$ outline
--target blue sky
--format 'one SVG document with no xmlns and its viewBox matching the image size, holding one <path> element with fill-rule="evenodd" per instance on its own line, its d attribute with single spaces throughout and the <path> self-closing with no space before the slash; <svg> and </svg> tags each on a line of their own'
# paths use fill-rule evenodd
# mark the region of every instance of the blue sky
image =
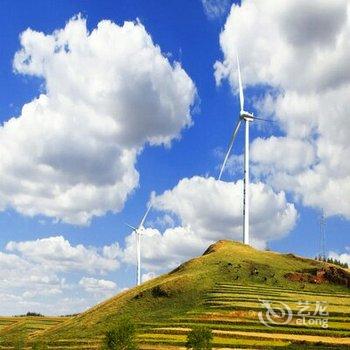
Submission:
<svg viewBox="0 0 350 350">
<path fill-rule="evenodd" d="M 125 239 L 130 233 L 124 222 L 136 224 L 143 214 L 152 191 L 160 196 L 164 191 L 174 189 L 181 179 L 197 176 L 206 177 L 217 177 L 220 163 L 235 122 L 239 108 L 237 96 L 232 93 L 236 85 L 229 76 L 220 85 L 216 84 L 213 64 L 226 58 L 229 62 L 229 53 L 222 51 L 219 40 L 230 9 L 215 17 L 208 16 L 201 1 L 90 1 L 33 1 L 24 3 L 19 1 L 0 1 L 0 13 L 2 28 L 0 39 L 0 119 L 2 123 L 21 115 L 22 106 L 45 92 L 45 82 L 43 78 L 13 72 L 13 56 L 21 48 L 19 35 L 28 28 L 47 34 L 64 27 L 73 16 L 80 14 L 86 19 L 88 29 L 92 31 L 101 20 L 108 19 L 120 26 L 126 21 L 139 20 L 153 40 L 170 62 L 178 61 L 196 86 L 197 95 L 191 108 L 192 125 L 179 131 L 180 138 L 173 140 L 170 147 L 145 145 L 137 158 L 135 166 L 140 176 L 138 184 L 130 191 L 122 209 L 117 213 L 108 212 L 98 217 L 93 217 L 88 225 L 77 225 L 55 220 L 56 218 L 38 214 L 33 217 L 19 213 L 10 201 L 0 213 L 0 250 L 5 254 L 14 254 L 33 263 L 23 248 L 7 249 L 9 241 L 24 242 L 62 235 L 73 247 L 80 246 L 101 248 L 118 242 L 121 251 L 126 247 Z M 304 194 L 287 186 L 277 187 L 268 173 L 255 173 L 254 181 L 270 181 L 275 191 L 284 190 L 287 202 L 294 204 L 298 214 L 294 227 L 288 233 L 279 233 L 279 240 L 268 239 L 269 248 L 282 252 L 289 252 L 312 257 L 319 253 L 320 237 L 318 222 L 322 200 L 303 199 Z M 120 267 L 107 269 L 104 275 L 82 269 L 59 271 L 53 272 L 72 286 L 84 277 L 106 282 L 107 286 L 102 292 L 85 286 L 82 302 L 68 285 L 59 296 L 70 299 L 73 312 L 84 308 L 114 292 L 133 285 L 135 280 L 134 266 L 118 256 Z M 276 87 L 267 80 L 253 78 L 254 67 L 249 71 L 250 56 L 244 64 L 245 49 L 243 47 L 243 81 L 247 77 L 246 97 L 248 106 L 255 112 L 276 119 L 277 123 L 262 127 L 252 126 L 250 138 L 275 136 L 280 137 L 289 133 L 281 127 L 278 111 L 269 115 L 257 100 Z M 51 298 L 39 294 L 26 298 L 24 287 L 7 287 L 0 284 L 0 295 L 13 295 L 8 307 L 0 310 L 4 314 L 24 312 L 31 307 L 48 314 L 57 312 Z M 332 205 L 327 202 L 327 251 L 346 254 L 346 248 L 349 244 L 349 213 L 330 209 Z M 178 213 L 160 199 L 161 205 L 149 216 L 148 225 L 164 229 L 157 219 L 163 216 L 162 208 L 166 211 L 171 211 L 174 218 Z M 242 177 L 239 164 L 232 160 L 236 167 L 224 175 L 224 180 L 237 181 Z M 241 155 L 243 147 L 243 136 L 241 132 L 234 147 L 234 154 Z M 167 270 L 169 265 L 164 263 L 164 267 L 156 271 L 150 267 L 143 272 L 160 273 Z M 22 307 L 15 306 L 15 297 L 22 298 Z M 114 281 L 117 286 L 109 285 L 106 281 Z M 347 208 L 348 198 L 343 198 L 344 204 Z M 222 238 L 231 238 L 229 232 Z M 285 84 L 286 89 L 292 85 Z M 58 312 L 67 310 L 61 308 Z"/>
</svg>

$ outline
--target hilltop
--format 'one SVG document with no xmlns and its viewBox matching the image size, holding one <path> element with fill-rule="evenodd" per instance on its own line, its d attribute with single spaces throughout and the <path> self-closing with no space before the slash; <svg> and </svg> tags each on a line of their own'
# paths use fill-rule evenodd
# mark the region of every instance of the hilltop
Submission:
<svg viewBox="0 0 350 350">
<path fill-rule="evenodd" d="M 311 346 L 318 342 L 319 348 L 323 345 L 335 347 L 350 346 L 350 324 L 348 317 L 350 310 L 350 275 L 348 271 L 330 264 L 296 256 L 292 254 L 284 254 L 268 251 L 261 251 L 234 241 L 218 241 L 207 249 L 204 254 L 181 265 L 173 271 L 124 292 L 102 303 L 79 315 L 68 319 L 44 330 L 32 333 L 28 340 L 44 339 L 55 348 L 68 349 L 77 344 L 80 349 L 97 349 L 104 333 L 117 322 L 125 317 L 133 319 L 138 326 L 140 341 L 146 349 L 148 344 L 154 344 L 148 349 L 155 349 L 157 344 L 166 344 L 165 350 L 177 345 L 183 345 L 188 327 L 199 322 L 208 325 L 216 331 L 214 340 L 218 344 L 227 347 L 269 348 L 297 344 L 297 348 Z M 278 325 L 278 337 L 273 333 L 272 329 L 261 324 L 257 318 L 257 312 L 262 309 L 260 298 L 288 302 L 295 314 L 298 300 L 321 301 L 328 301 L 332 327 L 326 330 L 318 327 L 298 327 L 293 320 L 292 325 L 284 326 Z M 3 334 L 0 327 L 0 336 L 4 344 L 13 339 L 15 333 Z"/>
</svg>

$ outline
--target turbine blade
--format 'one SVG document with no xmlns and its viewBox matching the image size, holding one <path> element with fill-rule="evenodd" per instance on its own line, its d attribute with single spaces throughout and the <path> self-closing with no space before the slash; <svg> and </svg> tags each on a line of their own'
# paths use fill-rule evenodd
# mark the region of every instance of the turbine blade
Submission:
<svg viewBox="0 0 350 350">
<path fill-rule="evenodd" d="M 224 161 L 222 165 L 218 179 L 219 180 L 221 180 L 222 175 L 226 164 L 232 148 L 233 146 L 234 141 L 236 137 L 238 131 L 241 124 L 242 119 L 239 119 L 232 135 L 231 138 L 226 155 Z"/>
<path fill-rule="evenodd" d="M 135 227 L 130 225 L 126 223 L 124 224 L 133 230 L 133 231 L 137 231 L 137 227 L 136 229 Z"/>
<path fill-rule="evenodd" d="M 237 55 L 237 62 L 238 76 L 239 90 L 240 106 L 240 110 L 241 112 L 244 111 L 244 96 L 242 82 L 240 68 L 240 66 L 238 54 Z"/>
<path fill-rule="evenodd" d="M 151 203 L 148 207 L 148 208 L 145 214 L 140 223 L 139 227 L 140 229 L 143 225 L 145 221 L 152 206 Z"/>
<path fill-rule="evenodd" d="M 273 123 L 277 122 L 274 120 L 266 119 L 258 117 L 253 116 L 254 121 L 255 120 L 258 120 L 268 122 Z"/>
</svg>

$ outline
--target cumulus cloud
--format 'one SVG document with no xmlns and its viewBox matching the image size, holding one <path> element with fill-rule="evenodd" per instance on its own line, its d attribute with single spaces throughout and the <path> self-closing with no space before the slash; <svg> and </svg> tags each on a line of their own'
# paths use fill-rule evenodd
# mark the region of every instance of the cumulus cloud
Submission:
<svg viewBox="0 0 350 350">
<path fill-rule="evenodd" d="M 237 87 L 236 52 L 240 57 L 242 74 L 244 82 L 247 86 L 260 86 L 267 87 L 263 96 L 254 101 L 254 105 L 260 115 L 277 120 L 282 136 L 255 140 L 252 145 L 252 160 L 255 164 L 254 169 L 256 175 L 263 176 L 274 189 L 287 191 L 293 194 L 306 205 L 324 209 L 326 215 L 341 215 L 350 219 L 350 204 L 344 199 L 350 197 L 350 164 L 344 160 L 350 157 L 350 147 L 348 141 L 350 134 L 350 120 L 347 105 L 350 92 L 350 44 L 348 39 L 350 34 L 350 3 L 345 0 L 328 1 L 324 0 L 317 0 L 310 2 L 299 0 L 289 0 L 285 1 L 269 0 L 263 2 L 256 0 L 244 0 L 241 6 L 233 5 L 220 38 L 220 44 L 224 57 L 222 62 L 215 62 L 215 77 L 218 84 L 224 79 L 228 80 L 235 91 Z"/>
<path fill-rule="evenodd" d="M 117 286 L 115 282 L 109 280 L 92 278 L 93 277 L 83 277 L 79 282 L 79 284 L 86 292 L 91 293 L 95 295 L 99 295 L 108 296 L 115 294 L 117 290 Z"/>
<path fill-rule="evenodd" d="M 74 224 L 87 224 L 93 216 L 100 216 L 109 211 L 120 212 L 127 197 L 138 184 L 139 175 L 135 168 L 137 156 L 147 144 L 169 146 L 172 140 L 180 137 L 181 130 L 192 125 L 190 110 L 195 98 L 196 90 L 194 83 L 177 62 L 171 63 L 162 53 L 140 22 L 126 22 L 120 26 L 108 20 L 101 21 L 94 30 L 88 32 L 85 19 L 79 16 L 70 20 L 65 27 L 48 34 L 28 29 L 20 35 L 21 48 L 15 55 L 13 65 L 18 74 L 34 76 L 42 79 L 44 92 L 23 107 L 20 115 L 9 120 L 0 127 L 0 209 L 12 207 L 21 213 L 32 216 L 40 214 Z"/>
<path fill-rule="evenodd" d="M 53 268 L 56 270 L 76 270 L 92 272 L 98 272 L 103 273 L 107 271 L 113 271 L 119 267 L 119 263 L 116 259 L 118 247 L 117 245 L 109 246 L 104 247 L 100 253 L 95 247 L 86 247 L 81 244 L 76 246 L 72 246 L 69 241 L 62 236 L 56 236 L 32 241 L 14 242 L 13 240 L 6 245 L 7 250 L 20 256 L 28 261 L 40 264 L 48 268 Z M 110 253 L 114 251 L 114 255 Z"/>
<path fill-rule="evenodd" d="M 68 288 L 64 277 L 60 276 L 53 270 L 39 264 L 33 263 L 15 254 L 0 252 L 0 296 L 1 300 L 0 309 L 0 314 L 5 315 L 22 314 L 32 310 L 44 311 L 44 308 L 48 306 L 50 300 L 61 299 L 62 292 Z M 53 308 L 50 312 L 55 313 L 58 309 Z M 43 306 L 39 308 L 39 305 Z"/>
<path fill-rule="evenodd" d="M 44 288 L 49 290 L 54 289 L 61 288 L 65 283 L 64 279 L 59 278 L 55 272 L 42 265 L 33 263 L 15 254 L 0 252 L 0 288 L 4 290 L 10 288 L 21 288 L 28 287 L 27 291 L 33 287 L 36 291 Z"/>
<path fill-rule="evenodd" d="M 286 137 L 278 137 L 272 136 L 266 139 L 258 138 L 254 140 L 251 149 L 251 154 L 257 166 L 255 172 L 255 173 L 259 170 L 265 173 L 268 171 L 267 167 L 278 166 L 279 170 L 285 171 L 291 174 L 299 173 L 314 164 L 316 159 L 316 153 L 313 145 L 305 140 L 302 140 L 298 138 Z M 259 165 L 264 168 L 260 169 L 257 168 Z M 303 157 L 299 157 L 302 153 Z M 270 156 L 267 158 L 267 154 Z"/>
<path fill-rule="evenodd" d="M 81 244 L 73 245 L 61 236 L 55 236 L 32 241 L 10 242 L 5 246 L 5 251 L 0 251 L 0 294 L 1 300 L 8 300 L 8 303 L 0 303 L 0 314 L 25 313 L 30 310 L 53 314 L 63 314 L 81 311 L 118 291 L 118 286 L 112 281 L 105 279 L 98 279 L 95 275 L 105 275 L 117 270 L 120 265 L 119 261 L 122 255 L 122 251 L 117 243 L 99 248 L 93 247 L 87 247 Z M 83 290 L 87 295 L 80 295 Z M 77 275 L 81 279 L 76 281 Z M 86 276 L 80 277 L 83 272 Z M 78 293 L 77 288 L 81 289 Z"/>
<path fill-rule="evenodd" d="M 201 253 L 211 242 L 201 237 L 200 233 L 193 232 L 190 227 L 177 226 L 177 227 L 166 229 L 162 231 L 150 228 L 144 229 L 141 238 L 141 246 L 142 268 L 148 271 L 164 272 L 177 267 L 180 263 Z M 126 237 L 125 242 L 125 248 L 123 252 L 123 261 L 126 263 L 136 265 L 136 238 L 134 233 Z"/>
<path fill-rule="evenodd" d="M 338 260 L 343 263 L 347 263 L 350 267 L 350 247 L 346 247 L 346 252 L 340 253 L 339 253 L 332 251 L 329 252 L 328 257 L 331 258 Z"/>
<path fill-rule="evenodd" d="M 224 182 L 211 178 L 196 177 L 182 179 L 173 189 L 165 192 L 161 195 L 153 198 L 154 208 L 176 214 L 180 219 L 182 224 L 199 233 L 201 237 L 207 240 L 215 240 L 225 237 L 240 240 L 242 232 L 242 204 L 243 182 Z M 251 183 L 251 233 L 253 241 L 262 243 L 267 240 L 280 238 L 293 228 L 297 215 L 293 204 L 288 203 L 283 192 L 276 193 L 268 186 L 262 183 Z"/>
<path fill-rule="evenodd" d="M 243 185 L 242 181 L 234 182 L 224 182 L 210 178 L 196 177 L 182 179 L 174 188 L 152 198 L 153 208 L 158 211 L 175 218 L 181 225 L 165 229 L 162 233 L 159 229 L 148 228 L 143 231 L 142 238 L 142 259 L 144 268 L 151 271 L 167 270 L 175 267 L 180 263 L 194 256 L 199 255 L 212 243 L 220 239 L 227 239 L 242 240 L 242 195 Z M 251 183 L 251 232 L 253 245 L 260 248 L 264 248 L 267 241 L 282 238 L 294 227 L 297 219 L 297 212 L 294 205 L 288 202 L 283 191 L 275 193 L 270 187 L 262 183 Z M 126 238 L 126 247 L 124 251 L 124 261 L 135 264 L 135 246 L 136 236 L 132 234 Z"/>
<path fill-rule="evenodd" d="M 153 272 L 150 272 L 142 274 L 141 280 L 143 281 L 141 282 L 145 282 L 155 278 L 156 276 L 157 278 L 157 274 Z"/>
</svg>

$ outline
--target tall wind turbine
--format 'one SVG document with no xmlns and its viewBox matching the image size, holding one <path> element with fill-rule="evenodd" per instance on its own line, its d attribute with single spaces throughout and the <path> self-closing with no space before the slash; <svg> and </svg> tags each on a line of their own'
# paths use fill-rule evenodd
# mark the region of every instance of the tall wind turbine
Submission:
<svg viewBox="0 0 350 350">
<path fill-rule="evenodd" d="M 250 241 L 249 236 L 249 215 L 250 211 L 249 194 L 249 189 L 250 185 L 249 178 L 249 125 L 251 121 L 258 120 L 266 120 L 264 119 L 255 117 L 253 114 L 248 112 L 244 110 L 244 95 L 241 76 L 239 60 L 238 55 L 237 56 L 238 81 L 239 87 L 240 111 L 237 123 L 230 140 L 227 152 L 223 163 L 220 172 L 218 179 L 221 180 L 222 175 L 224 170 L 231 151 L 233 146 L 233 144 L 239 129 L 243 121 L 245 122 L 245 138 L 244 161 L 244 180 L 243 203 L 243 243 L 248 245 Z"/>
<path fill-rule="evenodd" d="M 141 285 L 141 235 L 145 228 L 143 226 L 149 212 L 152 206 L 153 205 L 149 205 L 146 212 L 137 228 L 128 224 L 125 224 L 129 227 L 135 232 L 136 242 L 137 266 L 137 285 Z"/>
</svg>

